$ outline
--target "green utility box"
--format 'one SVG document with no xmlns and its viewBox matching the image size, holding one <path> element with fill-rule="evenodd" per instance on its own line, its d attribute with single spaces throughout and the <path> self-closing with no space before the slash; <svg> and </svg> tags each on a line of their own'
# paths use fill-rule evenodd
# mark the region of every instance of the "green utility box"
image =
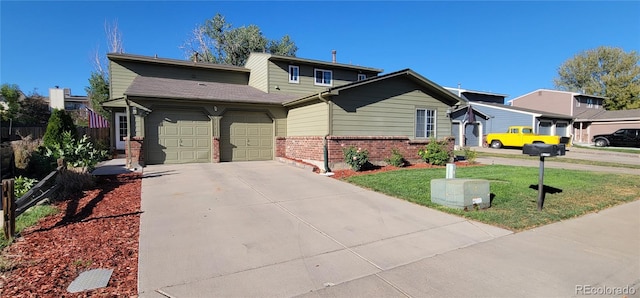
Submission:
<svg viewBox="0 0 640 298">
<path fill-rule="evenodd" d="M 433 179 L 431 182 L 431 202 L 453 208 L 468 210 L 474 209 L 476 205 L 480 209 L 482 209 L 490 207 L 490 194 L 489 181 L 482 179 Z"/>
</svg>

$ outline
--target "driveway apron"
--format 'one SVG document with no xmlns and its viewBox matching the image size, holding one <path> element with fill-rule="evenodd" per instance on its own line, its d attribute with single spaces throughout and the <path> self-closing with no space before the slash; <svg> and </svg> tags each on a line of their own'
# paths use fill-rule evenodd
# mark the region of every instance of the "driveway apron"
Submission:
<svg viewBox="0 0 640 298">
<path fill-rule="evenodd" d="M 162 165 L 146 167 L 142 185 L 142 207 L 139 260 L 139 290 L 141 297 L 275 296 L 280 297 L 295 296 L 351 281 L 348 286 L 358 285 L 359 295 L 366 295 L 367 291 L 384 296 L 407 295 L 401 289 L 386 281 L 381 273 L 433 256 L 508 235 L 509 231 L 447 214 L 384 195 L 274 161 L 209 164 Z"/>
</svg>

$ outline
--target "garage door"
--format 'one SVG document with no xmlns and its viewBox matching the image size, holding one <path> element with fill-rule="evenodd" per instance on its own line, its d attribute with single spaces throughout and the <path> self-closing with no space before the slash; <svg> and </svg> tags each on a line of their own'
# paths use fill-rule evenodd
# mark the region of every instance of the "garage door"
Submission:
<svg viewBox="0 0 640 298">
<path fill-rule="evenodd" d="M 268 160 L 273 159 L 273 144 L 274 136 L 272 119 L 266 114 L 262 112 L 253 112 L 231 111 L 224 114 L 221 120 L 220 126 L 221 130 L 220 142 L 221 150 L 221 161 L 245 161 Z"/>
<path fill-rule="evenodd" d="M 148 144 L 147 151 L 147 159 L 146 163 L 151 164 L 176 163 L 187 163 L 210 162 L 212 137 L 211 132 L 211 123 L 209 117 L 199 110 L 184 110 L 176 109 L 174 110 L 154 110 L 146 119 L 147 131 L 145 145 Z"/>
</svg>

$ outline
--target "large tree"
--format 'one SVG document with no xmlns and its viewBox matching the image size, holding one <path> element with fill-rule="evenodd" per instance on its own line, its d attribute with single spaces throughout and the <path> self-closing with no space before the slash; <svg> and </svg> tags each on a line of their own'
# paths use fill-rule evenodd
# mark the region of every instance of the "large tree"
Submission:
<svg viewBox="0 0 640 298">
<path fill-rule="evenodd" d="M 557 89 L 605 97 L 604 105 L 607 110 L 616 110 L 640 108 L 640 57 L 636 51 L 626 52 L 619 48 L 601 46 L 595 49 L 588 50 L 578 54 L 561 65 L 558 70 L 558 76 L 553 80 Z"/>
<path fill-rule="evenodd" d="M 185 56 L 189 59 L 196 59 L 200 61 L 241 66 L 245 64 L 246 60 L 251 52 L 264 52 L 286 56 L 295 56 L 297 48 L 294 41 L 287 35 L 285 35 L 279 39 L 271 40 L 265 37 L 258 26 L 254 25 L 243 26 L 238 28 L 233 28 L 232 24 L 227 22 L 224 17 L 218 13 L 213 18 L 206 20 L 204 24 L 198 26 L 193 30 L 189 39 L 185 42 L 181 48 L 185 51 Z"/>
<path fill-rule="evenodd" d="M 48 103 L 45 101 L 45 97 L 41 95 L 34 90 L 24 100 L 20 102 L 20 109 L 18 117 L 19 122 L 26 125 L 42 126 L 46 125 L 50 116 L 50 111 Z"/>
</svg>

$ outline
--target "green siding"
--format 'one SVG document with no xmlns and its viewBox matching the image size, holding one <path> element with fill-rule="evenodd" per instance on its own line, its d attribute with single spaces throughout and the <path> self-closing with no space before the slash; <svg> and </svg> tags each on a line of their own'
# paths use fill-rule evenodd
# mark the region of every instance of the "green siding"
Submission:
<svg viewBox="0 0 640 298">
<path fill-rule="evenodd" d="M 325 136 L 328 132 L 328 103 L 320 102 L 313 104 L 307 105 L 291 109 L 288 114 L 287 123 L 287 136 Z"/>
<path fill-rule="evenodd" d="M 357 81 L 358 72 L 341 69 L 332 69 L 329 67 L 315 67 L 312 65 L 289 63 L 278 61 L 268 61 L 269 93 L 274 93 L 278 92 L 303 94 L 318 93 L 326 90 L 329 86 L 318 86 L 314 85 L 314 73 L 315 69 L 331 70 L 333 77 L 333 87 L 347 84 L 352 82 Z M 289 83 L 288 70 L 289 72 L 289 65 L 294 65 L 299 67 L 299 83 Z M 366 73 L 368 77 L 375 76 L 375 73 Z M 278 85 L 279 90 L 275 89 Z"/>
<path fill-rule="evenodd" d="M 126 90 L 138 74 L 113 61 L 110 61 L 110 77 L 111 99 L 122 98 Z"/>
<path fill-rule="evenodd" d="M 407 136 L 414 138 L 416 108 L 436 109 L 436 137 L 440 138 L 451 135 L 451 122 L 446 113 L 449 106 L 426 93 L 417 84 L 405 79 L 397 78 L 371 84 L 364 88 L 356 88 L 343 91 L 339 95 L 332 98 L 334 103 L 332 113 L 332 135 L 341 136 Z"/>
<path fill-rule="evenodd" d="M 249 85 L 260 90 L 264 92 L 269 92 L 268 87 L 268 59 L 271 54 L 252 53 L 246 63 L 244 67 L 251 70 L 249 81 Z"/>
<path fill-rule="evenodd" d="M 111 99 L 123 97 L 126 90 L 137 75 L 177 79 L 205 81 L 227 83 L 248 85 L 249 73 L 212 69 L 203 69 L 183 67 L 168 65 L 160 65 L 143 63 L 139 63 L 128 61 L 110 61 L 111 91 Z"/>
</svg>

